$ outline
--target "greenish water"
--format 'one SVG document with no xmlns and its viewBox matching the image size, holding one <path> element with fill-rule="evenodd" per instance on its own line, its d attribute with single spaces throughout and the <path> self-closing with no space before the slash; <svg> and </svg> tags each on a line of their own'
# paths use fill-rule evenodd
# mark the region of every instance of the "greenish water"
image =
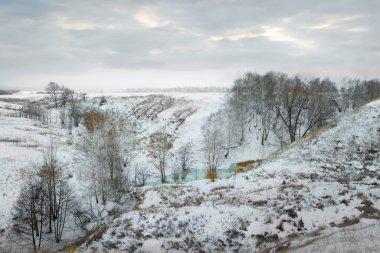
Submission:
<svg viewBox="0 0 380 253">
<path fill-rule="evenodd" d="M 181 178 L 181 175 L 177 181 L 175 180 L 174 179 L 172 175 L 167 176 L 166 181 L 167 184 L 170 184 L 185 183 L 197 180 L 205 179 L 206 178 L 207 170 L 203 169 L 201 170 L 190 170 L 187 174 L 185 178 Z M 221 169 L 217 170 L 217 178 L 220 179 L 225 179 L 230 177 L 235 174 L 234 165 L 233 165 L 228 169 Z M 145 184 L 147 186 L 151 186 L 160 185 L 162 181 L 158 180 L 154 180 L 156 181 L 150 181 Z"/>
</svg>

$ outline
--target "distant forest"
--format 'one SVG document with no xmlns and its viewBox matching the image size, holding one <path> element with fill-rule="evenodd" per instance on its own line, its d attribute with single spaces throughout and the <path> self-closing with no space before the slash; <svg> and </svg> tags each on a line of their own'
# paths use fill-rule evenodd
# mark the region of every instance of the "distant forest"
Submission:
<svg viewBox="0 0 380 253">
<path fill-rule="evenodd" d="M 184 87 L 164 88 L 132 88 L 123 90 L 124 92 L 133 93 L 138 93 L 159 92 L 171 93 L 169 92 L 177 93 L 175 92 L 182 93 L 214 93 L 214 92 L 218 93 L 222 93 L 230 91 L 230 88 L 225 87 L 221 87 L 209 86 L 207 87 Z"/>
<path fill-rule="evenodd" d="M 0 95 L 10 95 L 19 91 L 15 90 L 6 90 L 0 89 Z"/>
</svg>

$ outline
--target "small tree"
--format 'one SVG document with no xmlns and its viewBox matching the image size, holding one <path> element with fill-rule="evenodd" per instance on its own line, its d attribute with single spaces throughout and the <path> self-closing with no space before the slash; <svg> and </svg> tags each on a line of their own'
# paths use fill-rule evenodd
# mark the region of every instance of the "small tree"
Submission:
<svg viewBox="0 0 380 253">
<path fill-rule="evenodd" d="M 38 177 L 32 177 L 22 188 L 20 193 L 12 209 L 13 222 L 10 234 L 10 239 L 21 246 L 28 246 L 32 243 L 34 252 L 40 249 L 44 238 L 43 236 L 46 232 L 45 227 L 48 210 L 46 209 L 47 197 L 41 181 Z"/>
<path fill-rule="evenodd" d="M 217 174 L 217 169 L 220 161 L 222 157 L 223 147 L 223 136 L 219 125 L 220 119 L 220 115 L 215 113 L 210 116 L 203 126 L 202 129 L 204 141 L 204 149 L 206 157 L 206 160 L 208 168 L 207 178 L 212 179 L 210 180 L 215 181 Z"/>
<path fill-rule="evenodd" d="M 178 166 L 180 169 L 181 179 L 184 180 L 185 180 L 188 173 L 191 167 L 193 161 L 193 157 L 192 148 L 193 146 L 191 142 L 189 142 L 187 143 L 179 149 L 178 153 L 176 158 Z"/>
<path fill-rule="evenodd" d="M 173 142 L 173 137 L 169 134 L 165 132 L 159 132 L 150 136 L 150 140 L 149 147 L 150 156 L 154 159 L 154 165 L 159 172 L 160 174 L 161 179 L 161 183 L 167 182 L 166 181 L 166 170 L 168 163 L 168 157 L 170 149 L 173 147 L 172 140 Z"/>
<path fill-rule="evenodd" d="M 135 178 L 134 181 L 135 185 L 142 186 L 144 186 L 146 182 L 149 177 L 149 171 L 148 167 L 139 165 L 136 165 L 134 171 Z"/>
<path fill-rule="evenodd" d="M 81 116 L 80 107 L 80 101 L 79 96 L 75 91 L 71 90 L 69 94 L 68 98 L 70 113 L 70 117 L 71 117 L 75 127 L 78 127 Z"/>
<path fill-rule="evenodd" d="M 56 148 L 55 144 L 51 141 L 48 147 L 44 152 L 44 163 L 38 174 L 42 180 L 43 186 L 47 196 L 48 210 L 48 230 L 50 233 L 54 232 L 54 238 L 57 243 L 61 241 L 62 235 L 66 220 L 66 218 L 72 198 L 70 189 L 66 182 L 64 175 L 63 170 L 58 164 L 56 153 Z"/>
</svg>

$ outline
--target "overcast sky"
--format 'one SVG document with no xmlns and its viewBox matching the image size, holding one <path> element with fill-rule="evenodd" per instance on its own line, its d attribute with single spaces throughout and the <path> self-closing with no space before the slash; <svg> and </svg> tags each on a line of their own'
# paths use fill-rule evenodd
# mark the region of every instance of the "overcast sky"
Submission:
<svg viewBox="0 0 380 253">
<path fill-rule="evenodd" d="M 108 91 L 134 87 L 215 86 L 228 86 L 237 77 L 246 71 L 255 71 L 261 73 L 272 70 L 309 76 L 329 76 L 336 79 L 347 75 L 363 78 L 380 77 L 380 0 L 351 0 L 343 1 L 321 0 L 279 1 L 229 0 L 176 0 L 144 1 L 107 0 L 0 0 L 0 88 L 41 89 L 51 80 L 71 88 Z"/>
</svg>

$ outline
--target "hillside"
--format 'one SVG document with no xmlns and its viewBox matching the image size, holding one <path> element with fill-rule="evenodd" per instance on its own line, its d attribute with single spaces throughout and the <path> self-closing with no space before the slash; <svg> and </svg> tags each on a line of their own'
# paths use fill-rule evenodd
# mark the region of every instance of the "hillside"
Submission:
<svg viewBox="0 0 380 253">
<path fill-rule="evenodd" d="M 100 231 L 79 248 L 78 252 L 106 251 L 153 252 L 165 251 L 176 252 L 215 252 L 219 251 L 236 252 L 247 252 L 300 247 L 304 244 L 309 247 L 319 247 L 314 242 L 338 234 L 350 233 L 343 229 L 354 224 L 359 233 L 351 233 L 352 244 L 363 231 L 372 236 L 379 232 L 380 204 L 380 155 L 380 101 L 375 101 L 347 114 L 328 126 L 294 143 L 266 160 L 259 168 L 213 183 L 205 179 L 181 185 L 169 185 L 146 190 L 134 210 L 122 215 L 106 227 L 102 227 Z M 377 242 L 369 244 L 354 244 L 349 247 L 357 247 L 355 252 L 366 252 L 375 251 Z M 325 252 L 337 252 L 336 246 L 324 248 Z M 336 237 L 344 243 L 344 238 Z M 373 229 L 368 232 L 367 227 Z"/>
<path fill-rule="evenodd" d="M 82 122 L 79 127 L 73 128 L 71 135 L 69 129 L 61 128 L 59 110 L 52 108 L 47 110 L 48 123 L 28 118 L 19 117 L 23 106 L 30 101 L 43 101 L 46 94 L 31 92 L 21 92 L 11 95 L 1 96 L 0 107 L 0 171 L 3 175 L 0 179 L 0 228 L 0 252 L 7 252 L 9 248 L 7 234 L 11 225 L 12 206 L 16 200 L 22 186 L 33 173 L 43 162 L 43 153 L 52 141 L 57 145 L 58 159 L 60 164 L 65 170 L 69 182 L 76 191 L 78 200 L 86 206 L 88 202 L 88 176 L 85 171 L 87 164 L 83 151 L 79 148 L 83 142 L 83 135 L 87 132 Z M 205 168 L 203 153 L 201 128 L 205 120 L 209 115 L 217 110 L 224 100 L 225 94 L 221 93 L 187 94 L 174 93 L 170 94 L 121 94 L 89 94 L 89 99 L 81 105 L 86 110 L 94 110 L 106 113 L 111 113 L 119 117 L 127 116 L 139 121 L 139 137 L 142 143 L 152 134 L 163 129 L 174 136 L 173 153 L 180 147 L 188 142 L 193 142 L 194 160 L 191 167 L 196 170 L 201 170 Z M 133 166 L 143 166 L 148 170 L 149 176 L 148 182 L 156 183 L 159 179 L 157 170 L 153 167 L 151 158 L 147 150 L 142 147 L 133 153 L 133 159 L 130 170 L 133 174 Z M 75 224 L 71 216 L 65 231 L 64 242 L 54 247 L 59 248 L 71 241 L 79 235 L 83 237 L 83 233 Z M 220 167 L 228 168 L 235 160 L 226 159 Z M 105 216 L 100 219 L 102 223 L 114 218 Z M 246 156 L 256 154 L 251 150 L 247 150 Z M 131 202 L 121 208 L 130 209 Z M 100 105 L 102 98 L 106 101 Z M 168 169 L 169 176 L 173 172 Z M 100 210 L 105 207 L 100 205 Z M 199 177 L 203 178 L 202 172 Z M 171 160 L 175 159 L 172 155 Z M 239 153 L 238 149 L 235 154 Z"/>
</svg>

